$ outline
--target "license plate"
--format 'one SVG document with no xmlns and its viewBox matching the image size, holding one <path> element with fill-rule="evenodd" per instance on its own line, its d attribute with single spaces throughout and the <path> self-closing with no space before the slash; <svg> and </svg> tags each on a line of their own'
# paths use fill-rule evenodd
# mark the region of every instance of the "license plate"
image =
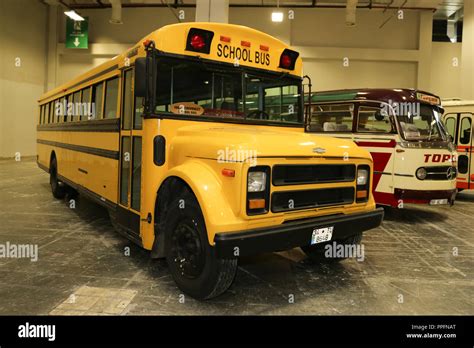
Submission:
<svg viewBox="0 0 474 348">
<path fill-rule="evenodd" d="M 330 226 L 332 227 L 329 227 L 314 229 L 312 234 L 311 241 L 311 245 L 324 242 L 331 240 L 334 227 L 335 226 Z"/>
<path fill-rule="evenodd" d="M 434 199 L 430 201 L 430 205 L 444 205 L 448 204 L 448 199 Z"/>
</svg>

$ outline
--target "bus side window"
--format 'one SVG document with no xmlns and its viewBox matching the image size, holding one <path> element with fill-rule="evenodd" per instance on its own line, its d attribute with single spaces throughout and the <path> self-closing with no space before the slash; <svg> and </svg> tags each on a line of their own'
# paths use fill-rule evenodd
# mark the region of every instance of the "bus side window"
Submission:
<svg viewBox="0 0 474 348">
<path fill-rule="evenodd" d="M 81 121 L 86 121 L 91 119 L 90 110 L 91 89 L 91 87 L 88 87 L 82 90 L 82 101 L 80 109 L 81 115 Z"/>
<path fill-rule="evenodd" d="M 49 102 L 48 105 L 49 105 L 48 122 L 49 123 L 54 123 L 54 102 Z"/>
<path fill-rule="evenodd" d="M 460 133 L 460 144 L 466 145 L 470 144 L 471 140 L 471 135 L 472 123 L 470 117 L 466 117 L 462 119 Z"/>
<path fill-rule="evenodd" d="M 73 93 L 73 111 L 71 119 L 73 121 L 80 121 L 80 116 L 76 111 L 81 108 L 79 108 L 76 106 L 80 105 L 81 99 L 81 90 L 80 90 Z"/>
<path fill-rule="evenodd" d="M 451 117 L 447 118 L 445 123 L 446 127 L 447 130 L 449 134 L 454 139 L 452 140 L 456 143 L 455 135 L 456 121 L 454 117 Z"/>
<path fill-rule="evenodd" d="M 122 129 L 126 130 L 130 130 L 132 125 L 132 115 L 133 111 L 132 98 L 132 69 L 129 69 L 124 72 L 123 77 L 123 99 L 122 104 L 123 102 L 122 113 Z"/>
<path fill-rule="evenodd" d="M 61 105 L 60 108 L 61 113 L 60 118 L 60 122 L 67 122 L 67 104 L 66 107 L 64 106 L 67 101 L 67 96 L 63 96 L 60 100 Z"/>
<path fill-rule="evenodd" d="M 117 113 L 118 91 L 118 81 L 120 80 L 116 77 L 106 81 L 105 103 L 104 101 L 105 106 L 104 111 L 104 118 L 108 118 L 108 119 L 117 117 Z"/>
<path fill-rule="evenodd" d="M 58 122 L 57 121 L 56 114 L 56 100 L 53 100 L 50 104 L 50 109 L 51 121 L 49 122 L 54 123 Z"/>
<path fill-rule="evenodd" d="M 43 111 L 43 124 L 47 124 L 48 122 L 48 117 L 49 107 L 47 103 L 43 105 L 44 110 Z"/>
<path fill-rule="evenodd" d="M 41 104 L 39 107 L 39 119 L 38 124 L 40 124 L 41 126 L 43 119 L 43 111 L 44 113 L 43 107 Z"/>
<path fill-rule="evenodd" d="M 92 119 L 101 119 L 103 114 L 103 88 L 104 82 L 102 81 L 92 87 L 91 103 L 93 103 L 92 106 Z"/>
<path fill-rule="evenodd" d="M 384 113 L 382 109 L 378 107 L 374 107 L 360 106 L 358 114 L 358 121 L 357 132 L 370 132 L 391 133 L 393 130 L 393 126 L 387 113 Z"/>
<path fill-rule="evenodd" d="M 312 112 L 310 128 L 311 131 L 320 132 L 352 132 L 352 126 L 354 114 L 354 108 L 353 104 L 319 104 L 321 105 L 316 105 L 312 108 Z"/>
<path fill-rule="evenodd" d="M 72 121 L 72 114 L 70 111 L 71 107 L 72 109 L 72 104 L 70 107 L 70 103 L 72 103 L 72 94 L 70 94 L 66 96 L 66 100 L 65 115 L 66 122 L 68 122 Z"/>
</svg>

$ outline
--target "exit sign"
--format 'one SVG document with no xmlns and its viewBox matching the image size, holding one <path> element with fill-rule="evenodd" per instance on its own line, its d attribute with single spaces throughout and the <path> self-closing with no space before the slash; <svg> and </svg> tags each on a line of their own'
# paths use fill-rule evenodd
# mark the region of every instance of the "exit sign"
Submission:
<svg viewBox="0 0 474 348">
<path fill-rule="evenodd" d="M 88 18 L 86 17 L 84 21 L 75 21 L 70 18 L 67 18 L 66 25 L 66 48 L 87 49 L 88 47 Z"/>
</svg>

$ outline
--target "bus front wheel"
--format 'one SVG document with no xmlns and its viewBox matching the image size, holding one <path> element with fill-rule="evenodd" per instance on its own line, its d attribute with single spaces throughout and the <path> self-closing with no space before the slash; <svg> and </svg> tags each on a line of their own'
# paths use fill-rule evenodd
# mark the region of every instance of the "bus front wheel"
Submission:
<svg viewBox="0 0 474 348">
<path fill-rule="evenodd" d="M 167 262 L 173 278 L 180 290 L 197 299 L 203 300 L 215 297 L 226 291 L 234 280 L 237 268 L 237 259 L 217 259 L 214 248 L 209 245 L 208 238 L 203 216 L 197 200 L 188 188 L 183 188 L 180 194 L 176 194 L 166 218 L 165 227 L 165 249 Z"/>
<path fill-rule="evenodd" d="M 66 191 L 66 189 L 65 184 L 58 180 L 57 173 L 57 161 L 55 157 L 53 157 L 51 161 L 50 168 L 50 184 L 53 196 L 58 199 L 61 199 L 65 197 Z"/>
</svg>

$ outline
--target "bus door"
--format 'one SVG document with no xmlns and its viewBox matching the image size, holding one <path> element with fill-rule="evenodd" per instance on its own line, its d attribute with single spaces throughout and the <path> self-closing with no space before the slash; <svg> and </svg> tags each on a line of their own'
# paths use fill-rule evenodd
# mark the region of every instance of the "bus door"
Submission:
<svg viewBox="0 0 474 348">
<path fill-rule="evenodd" d="M 474 114 L 470 113 L 453 113 L 444 115 L 444 122 L 449 133 L 453 138 L 453 140 L 457 146 L 458 156 L 458 182 L 457 187 L 460 189 L 473 189 L 474 185 L 473 144 L 474 146 L 473 137 L 473 132 Z"/>
<path fill-rule="evenodd" d="M 133 79 L 134 69 L 130 68 L 122 71 L 121 96 L 120 154 L 119 205 L 117 216 L 117 221 L 125 230 L 131 238 L 137 240 L 141 245 L 140 230 L 141 192 L 142 170 L 142 118 L 139 110 L 135 108 Z"/>
<path fill-rule="evenodd" d="M 393 195 L 394 175 L 396 136 L 395 127 L 388 111 L 383 108 L 380 103 L 364 102 L 356 106 L 356 117 L 354 117 L 354 140 L 356 144 L 366 149 L 371 153 L 374 163 L 373 188 L 374 197 L 377 203 L 396 206 L 397 204 Z"/>
</svg>

